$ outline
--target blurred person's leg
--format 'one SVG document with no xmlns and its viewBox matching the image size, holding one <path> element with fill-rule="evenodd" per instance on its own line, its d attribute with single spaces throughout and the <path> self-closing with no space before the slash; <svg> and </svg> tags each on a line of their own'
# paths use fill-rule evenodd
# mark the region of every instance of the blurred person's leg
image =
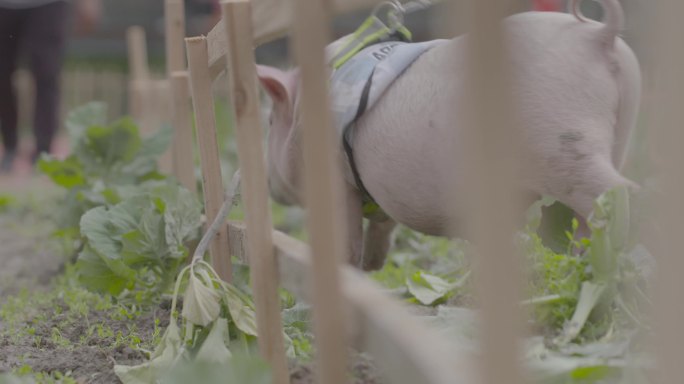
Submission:
<svg viewBox="0 0 684 384">
<path fill-rule="evenodd" d="M 18 115 L 16 94 L 12 82 L 12 76 L 16 69 L 19 44 L 21 38 L 22 22 L 26 11 L 0 8 L 0 53 L 3 53 L 0 57 L 0 129 L 4 150 L 3 156 L 0 162 L 0 171 L 8 171 L 11 167 L 17 151 L 18 143 Z"/>
<path fill-rule="evenodd" d="M 59 126 L 60 110 L 60 75 L 68 31 L 68 24 L 71 7 L 67 2 L 60 1 L 31 9 L 27 17 L 25 42 L 30 61 L 30 65 L 36 82 L 36 98 L 34 120 L 34 131 L 36 143 L 36 150 L 33 161 L 42 153 L 49 153 L 54 136 Z"/>
</svg>

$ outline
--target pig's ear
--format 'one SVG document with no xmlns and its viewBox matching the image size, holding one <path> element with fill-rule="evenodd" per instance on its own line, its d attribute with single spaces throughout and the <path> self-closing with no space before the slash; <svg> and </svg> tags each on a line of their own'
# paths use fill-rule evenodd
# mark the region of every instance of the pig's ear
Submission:
<svg viewBox="0 0 684 384">
<path fill-rule="evenodd" d="M 257 65 L 257 75 L 260 83 L 265 90 L 275 103 L 284 103 L 289 104 L 291 100 L 291 96 L 289 88 L 291 85 L 291 75 L 276 68 L 268 66 Z"/>
</svg>

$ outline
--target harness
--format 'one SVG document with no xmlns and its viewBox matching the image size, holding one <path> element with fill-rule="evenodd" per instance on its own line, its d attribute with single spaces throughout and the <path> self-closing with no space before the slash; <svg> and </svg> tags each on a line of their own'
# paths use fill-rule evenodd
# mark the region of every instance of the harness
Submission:
<svg viewBox="0 0 684 384">
<path fill-rule="evenodd" d="M 355 32 L 328 45 L 329 63 L 332 69 L 331 83 L 332 105 L 337 130 L 341 137 L 343 146 L 354 181 L 362 196 L 362 208 L 364 217 L 382 220 L 388 218 L 364 185 L 355 162 L 352 144 L 355 127 L 358 120 L 374 104 L 397 77 L 423 53 L 435 45 L 447 40 L 438 40 L 421 43 L 411 43 L 411 32 L 395 20 L 391 29 L 373 13 Z"/>
</svg>

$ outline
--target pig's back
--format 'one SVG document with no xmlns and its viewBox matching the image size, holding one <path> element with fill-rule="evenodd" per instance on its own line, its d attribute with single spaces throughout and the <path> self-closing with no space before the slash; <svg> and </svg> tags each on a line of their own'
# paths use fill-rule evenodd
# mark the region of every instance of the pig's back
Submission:
<svg viewBox="0 0 684 384">
<path fill-rule="evenodd" d="M 353 147 L 358 169 L 365 186 L 381 207 L 397 221 L 422 232 L 437 235 L 446 234 L 447 213 L 454 204 L 448 196 L 450 180 L 456 180 L 456 196 L 466 164 L 456 164 L 454 160 L 462 128 L 456 116 L 462 116 L 465 102 L 459 91 L 464 89 L 466 68 L 466 39 L 459 37 L 426 53 L 399 77 L 382 98 L 362 117 L 355 131 Z M 522 184 L 534 193 L 553 193 L 559 186 L 552 183 L 553 164 L 564 164 L 567 160 L 561 156 L 580 156 L 580 152 L 610 157 L 618 98 L 615 66 L 595 39 L 601 23 L 580 23 L 571 15 L 530 12 L 513 16 L 506 20 L 506 37 L 509 44 L 514 78 L 513 91 L 522 123 L 525 159 L 525 172 L 520 178 Z M 571 152 L 567 152 L 567 143 L 575 146 Z"/>
</svg>

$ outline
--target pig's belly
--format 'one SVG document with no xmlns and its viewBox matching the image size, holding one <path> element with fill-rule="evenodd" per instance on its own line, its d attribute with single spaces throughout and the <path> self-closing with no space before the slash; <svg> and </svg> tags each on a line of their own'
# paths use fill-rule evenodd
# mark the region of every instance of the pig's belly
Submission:
<svg viewBox="0 0 684 384">
<path fill-rule="evenodd" d="M 450 227 L 447 218 L 452 209 L 458 209 L 454 196 L 458 194 L 458 188 L 452 181 L 461 179 L 461 167 L 456 164 L 453 144 L 440 133 L 440 129 L 426 117 L 424 121 L 416 122 L 413 129 L 399 129 L 396 135 L 385 136 L 373 134 L 373 130 L 364 130 L 362 125 L 358 125 L 359 132 L 355 137 L 354 154 L 360 175 L 368 191 L 387 214 L 400 223 L 420 232 L 432 235 L 443 235 L 456 232 L 457 228 Z M 417 131 L 423 134 L 416 135 Z"/>
</svg>

